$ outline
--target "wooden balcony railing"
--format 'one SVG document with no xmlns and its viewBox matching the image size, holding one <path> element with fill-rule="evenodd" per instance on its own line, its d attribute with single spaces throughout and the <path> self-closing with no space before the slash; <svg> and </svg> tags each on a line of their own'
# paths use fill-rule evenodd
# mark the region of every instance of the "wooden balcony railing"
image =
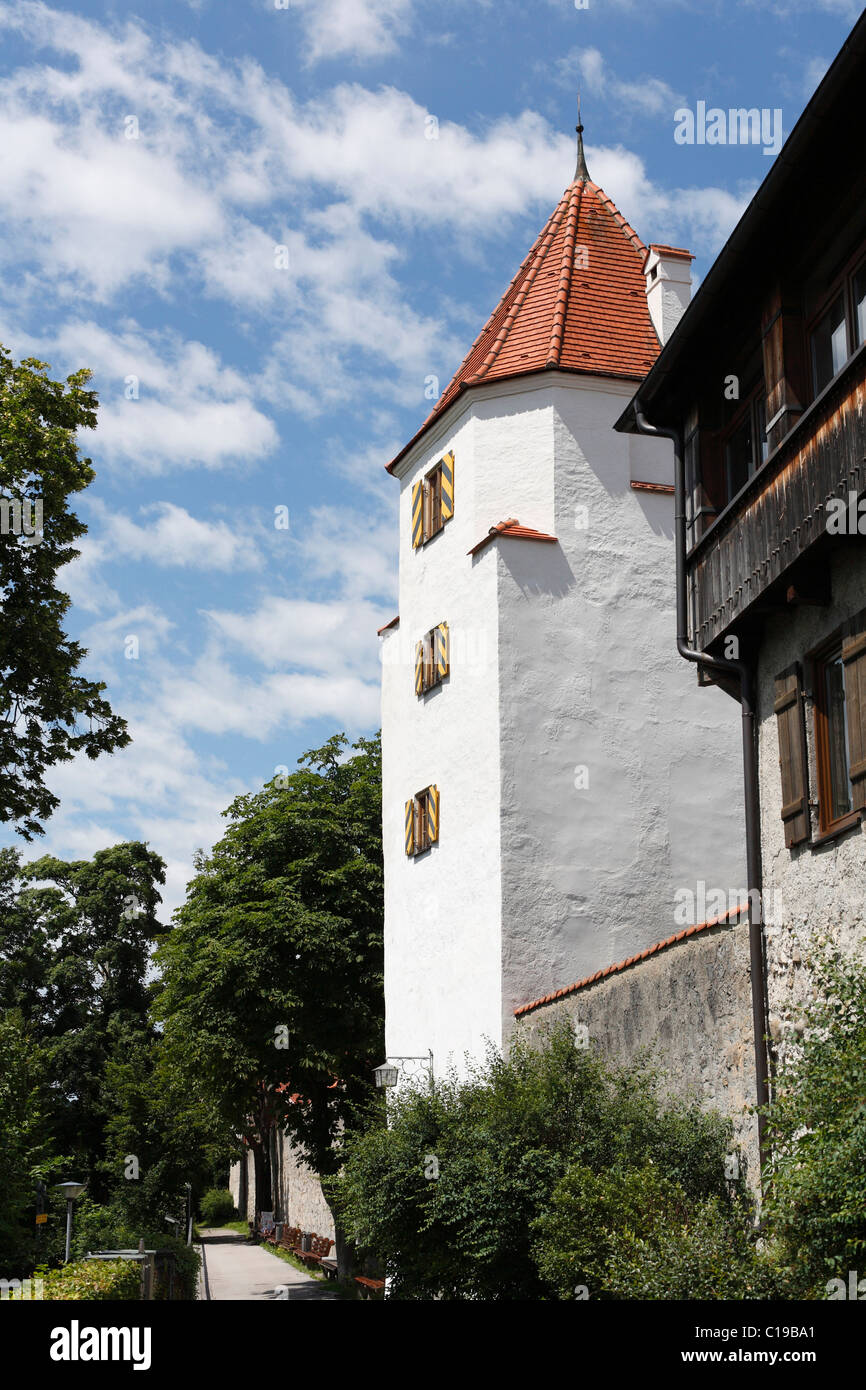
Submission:
<svg viewBox="0 0 866 1390">
<path fill-rule="evenodd" d="M 866 348 L 865 344 L 802 416 L 777 449 L 697 543 L 686 560 L 693 643 L 702 651 L 759 603 L 771 588 L 826 535 L 826 503 L 832 498 L 845 498 L 866 491 Z"/>
</svg>

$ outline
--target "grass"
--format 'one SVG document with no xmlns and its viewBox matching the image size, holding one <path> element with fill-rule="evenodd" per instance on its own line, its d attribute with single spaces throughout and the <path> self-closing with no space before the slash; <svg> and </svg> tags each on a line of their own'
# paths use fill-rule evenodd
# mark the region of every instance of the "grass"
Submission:
<svg viewBox="0 0 866 1390">
<path fill-rule="evenodd" d="M 312 1278 L 324 1282 L 327 1278 L 323 1273 L 311 1269 L 298 1258 L 281 1246 L 276 1246 L 269 1242 L 261 1240 L 257 1243 L 264 1249 L 293 1266 L 297 1270 Z"/>
<path fill-rule="evenodd" d="M 222 1223 L 218 1226 L 211 1227 L 203 1226 L 201 1222 L 194 1223 L 194 1234 L 196 1238 L 199 1238 L 203 1229 L 214 1229 L 232 1231 L 245 1235 L 249 1235 L 249 1226 L 247 1221 L 238 1220 Z"/>
<path fill-rule="evenodd" d="M 274 1245 L 265 1241 L 258 1241 L 259 1246 L 279 1258 L 307 1276 L 320 1282 L 332 1284 L 341 1299 L 352 1300 L 357 1300 L 359 1296 L 357 1288 L 353 1283 L 349 1284 L 343 1281 L 336 1280 L 329 1280 L 325 1274 L 309 1267 L 298 1258 L 282 1247 Z"/>
</svg>

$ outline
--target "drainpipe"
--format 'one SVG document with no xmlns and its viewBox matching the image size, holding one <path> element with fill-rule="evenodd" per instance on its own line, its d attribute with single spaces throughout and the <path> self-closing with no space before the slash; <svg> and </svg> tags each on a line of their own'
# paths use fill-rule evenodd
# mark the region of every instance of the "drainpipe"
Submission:
<svg viewBox="0 0 866 1390">
<path fill-rule="evenodd" d="M 742 729 L 747 873 L 749 900 L 750 967 L 757 1102 L 762 1109 L 769 1101 L 769 1077 L 766 1039 L 768 1012 L 763 931 L 761 846 L 759 816 L 759 792 L 756 723 L 756 679 L 754 666 L 743 661 L 715 659 L 691 647 L 688 640 L 686 576 L 686 532 L 684 458 L 681 435 L 677 429 L 651 426 L 643 414 L 639 400 L 634 401 L 634 415 L 640 434 L 669 438 L 673 442 L 675 458 L 675 530 L 677 649 L 682 657 L 708 670 L 739 677 Z M 762 1172 L 765 1165 L 765 1117 L 761 1108 L 758 1113 L 759 1162 Z"/>
</svg>

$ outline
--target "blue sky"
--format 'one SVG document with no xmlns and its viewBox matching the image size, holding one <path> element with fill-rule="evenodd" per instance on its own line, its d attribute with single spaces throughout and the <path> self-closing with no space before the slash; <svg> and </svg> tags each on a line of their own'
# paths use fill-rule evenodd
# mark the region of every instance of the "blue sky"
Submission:
<svg viewBox="0 0 866 1390">
<path fill-rule="evenodd" d="M 106 681 L 112 706 L 129 719 L 134 745 L 114 757 L 64 766 L 51 780 L 63 803 L 32 852 L 81 857 L 121 838 L 145 838 L 168 862 L 167 912 L 181 900 L 194 849 L 219 837 L 223 808 L 341 728 L 354 737 L 378 727 L 378 627 L 396 613 L 396 484 L 382 469 L 429 411 L 424 381 L 435 375 L 444 387 L 574 172 L 575 89 L 582 87 L 589 170 L 644 239 L 690 247 L 700 279 L 772 162 L 759 147 L 676 145 L 674 111 L 684 105 L 781 107 L 787 134 L 860 11 L 846 0 L 797 3 L 592 0 L 581 10 L 570 0 L 288 0 L 140 0 L 137 5 L 0 3 L 0 339 L 17 355 L 39 355 L 60 375 L 89 365 L 101 400 L 99 429 L 83 441 L 98 475 L 78 507 L 89 528 L 80 559 L 60 574 L 74 601 L 67 627 L 88 649 L 87 673 Z M 274 526 L 278 507 L 288 508 L 289 529 Z M 138 659 L 126 659 L 127 637 L 138 638 Z"/>
</svg>

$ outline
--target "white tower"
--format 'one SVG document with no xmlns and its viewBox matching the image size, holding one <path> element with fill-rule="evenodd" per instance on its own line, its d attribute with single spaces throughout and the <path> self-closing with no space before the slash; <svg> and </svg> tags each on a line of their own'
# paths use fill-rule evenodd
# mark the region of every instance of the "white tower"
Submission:
<svg viewBox="0 0 866 1390">
<path fill-rule="evenodd" d="M 701 690 L 675 649 L 672 454 L 668 442 L 616 434 L 611 427 L 659 351 L 643 277 L 649 251 L 586 170 L 581 143 L 576 175 L 455 377 L 420 430 L 388 468 L 400 481 L 399 618 L 382 631 L 383 796 L 387 1053 L 392 1059 L 433 1054 L 436 1074 L 507 1042 L 515 1008 L 637 953 L 676 931 L 675 893 L 698 885 L 732 891 L 745 882 L 738 707 L 720 691 Z"/>
</svg>

